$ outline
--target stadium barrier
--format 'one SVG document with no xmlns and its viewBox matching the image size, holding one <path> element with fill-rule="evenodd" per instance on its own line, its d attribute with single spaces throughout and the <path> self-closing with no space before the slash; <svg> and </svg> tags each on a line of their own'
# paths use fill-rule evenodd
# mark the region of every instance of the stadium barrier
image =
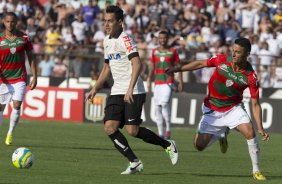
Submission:
<svg viewBox="0 0 282 184">
<path fill-rule="evenodd" d="M 90 122 L 101 123 L 104 116 L 104 108 L 106 103 L 106 99 L 110 92 L 107 88 L 99 92 L 92 104 L 85 103 L 85 94 L 90 90 L 82 89 L 51 87 L 39 87 L 33 90 L 27 90 L 21 111 L 22 119 L 28 120 L 47 121 L 56 121 L 76 123 Z M 205 94 L 184 93 L 173 93 L 171 104 L 171 121 L 173 126 L 184 127 L 189 127 L 196 128 L 202 114 L 201 109 L 202 104 Z M 263 115 L 263 125 L 266 130 L 270 132 L 277 132 L 282 133 L 282 125 L 280 122 L 282 111 L 279 107 L 281 104 L 281 99 L 260 98 Z M 150 91 L 147 95 L 147 99 L 142 111 L 142 118 L 146 126 L 156 126 L 154 122 L 155 115 L 154 112 L 153 96 Z M 245 108 L 251 117 L 251 106 L 250 99 L 246 97 L 244 101 Z M 4 118 L 9 118 L 11 110 L 11 106 L 8 106 L 4 112 Z"/>
</svg>

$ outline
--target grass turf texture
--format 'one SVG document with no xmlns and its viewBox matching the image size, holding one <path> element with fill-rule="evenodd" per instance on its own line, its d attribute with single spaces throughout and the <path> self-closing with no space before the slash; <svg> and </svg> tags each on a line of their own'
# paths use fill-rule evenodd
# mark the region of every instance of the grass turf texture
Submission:
<svg viewBox="0 0 282 184">
<path fill-rule="evenodd" d="M 141 140 L 132 138 L 127 136 L 129 142 L 132 148 L 139 157 L 144 162 L 144 172 L 139 175 L 123 176 L 119 173 L 125 170 L 128 163 L 126 159 L 117 152 L 108 138 L 104 133 L 102 124 L 83 124 L 39 122 L 21 122 L 14 133 L 13 146 L 8 146 L 4 145 L 4 141 L 8 126 L 8 121 L 1 126 L 0 145 L 0 184 L 5 183 L 22 184 L 26 183 L 33 184 L 58 183 L 87 184 L 120 184 L 131 183 L 154 184 L 179 183 L 218 184 L 259 183 L 251 177 L 251 165 L 246 142 L 239 133 L 232 131 L 229 136 L 229 148 L 227 154 L 221 154 L 218 142 L 203 152 L 197 152 L 193 147 L 193 139 L 194 129 L 182 128 L 174 128 L 172 136 L 176 141 L 180 153 L 179 158 L 179 162 L 176 166 L 172 166 L 170 161 L 161 147 L 150 145 L 145 143 Z M 282 145 L 281 147 L 282 134 L 271 134 L 271 140 L 267 143 L 260 141 L 261 145 L 261 167 L 262 171 L 267 177 L 267 183 L 281 183 L 282 179 Z M 11 158 L 13 152 L 16 148 L 25 146 L 31 149 L 35 156 L 35 162 L 31 169 L 17 169 L 12 165 Z M 150 127 L 155 131 L 156 127 Z"/>
</svg>

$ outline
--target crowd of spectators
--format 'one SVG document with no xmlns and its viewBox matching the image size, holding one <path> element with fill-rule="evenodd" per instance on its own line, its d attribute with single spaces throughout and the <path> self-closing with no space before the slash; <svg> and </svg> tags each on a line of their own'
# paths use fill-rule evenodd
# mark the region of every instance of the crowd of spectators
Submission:
<svg viewBox="0 0 282 184">
<path fill-rule="evenodd" d="M 206 59 L 216 54 L 231 52 L 231 44 L 238 36 L 250 38 L 252 45 L 252 50 L 249 60 L 257 71 L 262 87 L 271 87 L 282 88 L 282 0 L 273 1 L 253 0 L 125 0 L 107 1 L 101 6 L 98 0 L 89 0 L 88 4 L 81 4 L 79 0 L 63 3 L 57 0 L 52 0 L 43 6 L 35 1 L 25 0 L 14 1 L 10 0 L 0 0 L 0 18 L 6 10 L 16 12 L 19 18 L 18 28 L 28 34 L 34 45 L 34 52 L 38 55 L 40 76 L 48 76 L 63 77 L 67 75 L 71 77 L 87 77 L 96 78 L 103 63 L 103 40 L 105 36 L 103 29 L 104 8 L 113 3 L 121 7 L 125 13 L 124 30 L 133 36 L 136 42 L 143 65 L 142 76 L 146 81 L 147 73 L 147 66 L 151 56 L 151 50 L 158 45 L 157 37 L 160 30 L 167 29 L 171 35 L 169 44 L 177 48 L 182 63 L 197 59 Z M 213 69 L 205 69 L 192 73 L 196 82 L 207 83 Z"/>
</svg>

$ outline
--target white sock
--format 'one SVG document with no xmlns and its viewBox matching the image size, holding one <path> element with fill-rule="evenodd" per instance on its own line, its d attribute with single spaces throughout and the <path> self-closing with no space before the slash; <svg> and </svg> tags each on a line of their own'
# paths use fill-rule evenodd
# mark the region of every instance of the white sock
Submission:
<svg viewBox="0 0 282 184">
<path fill-rule="evenodd" d="M 168 104 L 164 104 L 166 105 L 162 105 L 162 112 L 166 125 L 166 131 L 171 131 L 171 127 L 170 112 L 170 105 Z"/>
<path fill-rule="evenodd" d="M 158 133 L 160 137 L 164 137 L 164 131 L 163 122 L 162 111 L 162 107 L 158 105 L 156 105 L 155 108 L 156 121 L 158 130 Z"/>
<path fill-rule="evenodd" d="M 0 127 L 2 125 L 3 119 L 3 111 L 0 111 Z"/>
<path fill-rule="evenodd" d="M 257 171 L 259 171 L 259 167 L 260 153 L 260 148 L 259 143 L 257 137 L 254 138 L 249 140 L 247 140 L 247 141 L 249 152 L 252 163 L 253 169 L 253 173 Z"/>
<path fill-rule="evenodd" d="M 20 110 L 13 109 L 10 116 L 10 126 L 8 132 L 8 134 L 12 134 L 16 126 L 19 121 L 20 114 Z"/>
</svg>

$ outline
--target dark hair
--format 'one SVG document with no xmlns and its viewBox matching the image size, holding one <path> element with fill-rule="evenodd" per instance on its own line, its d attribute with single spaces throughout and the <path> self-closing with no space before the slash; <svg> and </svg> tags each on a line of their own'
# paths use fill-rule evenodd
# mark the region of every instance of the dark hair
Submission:
<svg viewBox="0 0 282 184">
<path fill-rule="evenodd" d="M 114 13 L 115 15 L 116 20 L 119 21 L 119 20 L 123 21 L 124 17 L 123 11 L 120 7 L 112 5 L 108 6 L 106 9 L 106 13 Z"/>
<path fill-rule="evenodd" d="M 13 12 L 7 12 L 3 15 L 3 19 L 8 16 L 13 16 L 17 21 L 17 15 Z"/>
<path fill-rule="evenodd" d="M 242 47 L 248 52 L 252 51 L 251 50 L 251 44 L 249 40 L 250 39 L 244 38 L 239 38 L 237 39 L 236 39 L 234 43 Z"/>
<path fill-rule="evenodd" d="M 165 30 L 163 30 L 159 32 L 159 35 L 162 34 L 166 35 L 167 39 L 169 36 L 169 32 Z"/>
</svg>

